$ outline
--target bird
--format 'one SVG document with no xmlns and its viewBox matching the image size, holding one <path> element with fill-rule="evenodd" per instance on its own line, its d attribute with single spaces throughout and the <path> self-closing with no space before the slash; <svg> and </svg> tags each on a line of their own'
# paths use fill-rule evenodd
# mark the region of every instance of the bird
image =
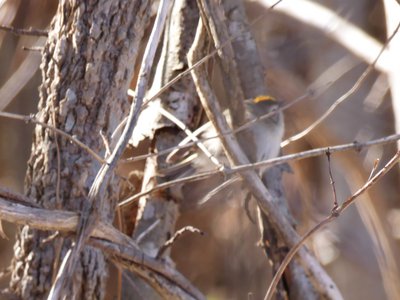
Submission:
<svg viewBox="0 0 400 300">
<path fill-rule="evenodd" d="M 284 119 L 283 114 L 279 109 L 282 103 L 273 97 L 268 95 L 262 95 L 250 99 L 244 100 L 245 114 L 245 125 L 235 133 L 238 142 L 244 152 L 248 158 L 250 163 L 254 163 L 273 158 L 278 156 L 280 152 L 280 145 L 284 132 Z M 215 170 L 216 166 L 210 159 L 210 155 L 216 158 L 219 163 L 223 165 L 228 165 L 228 161 L 219 138 L 217 132 L 209 121 L 193 133 L 199 134 L 199 138 L 207 149 L 209 153 L 206 154 L 197 148 L 189 154 L 182 154 L 182 150 L 173 151 L 167 158 L 167 162 L 171 163 L 171 170 L 174 170 L 174 178 L 187 176 L 200 172 Z M 190 195 L 190 202 L 194 201 L 198 207 L 203 205 L 220 194 L 220 198 L 229 198 L 239 190 L 232 187 L 236 183 L 241 181 L 239 176 L 235 175 L 230 178 L 223 178 L 222 182 L 215 180 L 207 181 L 207 180 L 189 184 L 181 184 L 170 188 L 171 195 L 183 202 L 188 202 L 184 193 L 188 191 Z M 223 114 L 231 128 L 233 128 L 233 123 L 229 110 L 225 109 Z M 266 168 L 261 167 L 256 171 L 261 178 Z M 188 137 L 179 144 L 182 146 L 191 141 Z"/>
</svg>

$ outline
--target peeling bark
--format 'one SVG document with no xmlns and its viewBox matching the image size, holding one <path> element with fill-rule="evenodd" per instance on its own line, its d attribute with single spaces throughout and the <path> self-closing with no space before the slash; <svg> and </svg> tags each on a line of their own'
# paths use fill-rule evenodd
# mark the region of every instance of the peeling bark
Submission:
<svg viewBox="0 0 400 300">
<path fill-rule="evenodd" d="M 172 9 L 171 16 L 165 29 L 163 47 L 151 90 L 157 91 L 172 79 L 188 68 L 186 54 L 194 38 L 198 17 L 196 1 L 176 0 Z M 148 126 L 152 126 L 153 136 L 151 136 L 152 144 L 151 152 L 157 153 L 177 145 L 184 137 L 181 130 L 176 127 L 172 122 L 162 117 L 156 109 L 160 106 L 170 112 L 190 128 L 195 123 L 196 117 L 195 113 L 197 102 L 194 86 L 190 77 L 186 77 L 177 82 L 155 101 L 148 109 L 152 110 L 152 114 L 157 114 L 156 121 Z M 142 197 L 139 202 L 139 207 L 133 237 L 141 248 L 149 255 L 155 257 L 159 250 L 170 237 L 174 234 L 176 221 L 179 215 L 179 199 L 175 199 L 171 193 L 161 192 Z M 168 176 L 159 176 L 160 169 L 167 168 L 165 161 L 166 155 L 148 158 L 146 162 L 142 190 L 147 190 L 171 178 Z M 140 288 L 148 299 L 156 297 L 152 291 Z M 163 254 L 164 259 L 169 259 L 170 249 Z"/>
<path fill-rule="evenodd" d="M 165 32 L 162 52 L 159 65 L 155 77 L 152 90 L 158 90 L 169 81 L 187 68 L 186 54 L 192 42 L 198 18 L 197 7 L 193 1 L 180 0 L 175 2 L 169 22 Z M 157 227 L 165 231 L 162 237 L 156 237 L 157 230 L 145 237 L 151 245 L 148 251 L 153 252 L 159 249 L 172 234 L 178 211 L 176 201 L 169 201 L 170 195 L 161 193 L 157 195 L 152 195 L 141 198 L 139 211 L 134 234 L 136 239 L 157 220 L 161 223 Z M 175 84 L 164 93 L 157 101 L 158 105 L 171 112 L 189 127 L 193 124 L 196 101 L 194 87 L 191 78 L 187 77 Z M 182 138 L 180 129 L 176 128 L 174 124 L 160 116 L 159 121 L 152 125 L 154 132 L 152 151 L 159 152 L 176 145 Z M 167 179 L 158 176 L 158 170 L 166 167 L 165 162 L 165 155 L 147 159 L 142 189 L 145 190 Z M 139 244 L 145 246 L 144 240 L 140 239 Z M 164 216 L 171 216 L 160 219 L 160 214 Z M 168 208 L 164 206 L 173 206 Z"/>
</svg>

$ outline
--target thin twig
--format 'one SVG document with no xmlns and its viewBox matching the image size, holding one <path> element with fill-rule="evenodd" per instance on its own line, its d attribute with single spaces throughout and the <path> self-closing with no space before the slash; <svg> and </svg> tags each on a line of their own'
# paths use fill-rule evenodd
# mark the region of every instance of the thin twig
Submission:
<svg viewBox="0 0 400 300">
<path fill-rule="evenodd" d="M 164 117 L 168 119 L 181 129 L 197 146 L 206 156 L 209 160 L 219 168 L 224 168 L 223 164 L 220 163 L 216 157 L 212 155 L 208 149 L 206 147 L 189 128 L 181 121 L 171 113 L 166 110 L 160 106 L 157 108 L 160 114 L 164 116 Z M 128 95 L 134 97 L 135 94 L 133 90 L 129 89 L 128 91 Z"/>
<path fill-rule="evenodd" d="M 400 140 L 400 134 L 396 134 L 366 142 L 358 142 L 356 141 L 351 143 L 345 144 L 314 149 L 293 154 L 286 155 L 252 164 L 247 164 L 230 167 L 230 173 L 235 173 L 251 169 L 254 169 L 262 167 L 270 167 L 317 156 L 324 155 L 329 148 L 330 154 L 340 152 L 351 150 L 361 151 L 364 148 L 376 145 L 381 145 L 395 142 Z M 124 206 L 129 204 L 143 196 L 153 192 L 165 189 L 174 185 L 206 179 L 220 172 L 219 170 L 213 170 L 204 172 L 162 183 L 152 188 L 129 197 L 118 204 L 120 206 Z"/>
<path fill-rule="evenodd" d="M 206 156 L 211 162 L 219 168 L 223 169 L 224 165 L 220 162 L 218 160 L 206 147 L 197 137 L 193 132 L 191 132 L 189 128 L 182 122 L 170 113 L 161 107 L 157 107 L 162 115 L 167 118 L 171 121 L 175 123 L 179 128 L 187 134 L 187 135 L 196 145 Z"/>
<path fill-rule="evenodd" d="M 108 157 L 111 153 L 111 149 L 108 141 L 106 136 L 105 135 L 103 130 L 100 130 L 100 135 L 102 139 L 104 146 L 106 150 L 105 155 L 105 157 Z"/>
<path fill-rule="evenodd" d="M 270 222 L 276 228 L 284 243 L 289 246 L 294 246 L 299 239 L 299 235 L 294 229 L 292 225 L 282 213 L 256 172 L 250 171 L 243 171 L 240 175 L 254 197 L 261 211 L 267 215 Z M 209 118 L 218 132 L 228 131 L 229 129 L 227 122 L 221 115 L 221 111 L 216 97 L 209 83 L 207 74 L 203 68 L 193 69 L 191 74 L 197 91 L 202 104 Z M 303 251 L 300 255 L 305 262 L 304 265 L 306 272 L 310 273 L 317 283 L 324 291 L 329 298 L 336 299 L 341 299 L 342 297 L 335 284 L 323 268 L 319 265 L 315 259 Z M 229 135 L 226 137 L 221 137 L 221 142 L 229 160 L 232 165 L 242 164 L 249 161 L 235 139 L 234 135 Z M 188 62 L 190 66 L 203 55 L 205 37 L 206 33 L 200 19 L 194 42 L 188 54 Z"/>
<path fill-rule="evenodd" d="M 60 236 L 60 232 L 59 231 L 55 231 L 54 233 L 40 241 L 40 242 L 42 245 L 50 242 L 53 242 L 55 238 L 58 238 L 56 237 Z M 56 260 L 58 260 L 57 258 Z"/>
<path fill-rule="evenodd" d="M 136 243 L 139 244 L 140 244 L 143 239 L 149 234 L 160 224 L 161 221 L 162 220 L 158 219 L 150 225 L 142 232 L 140 234 L 135 240 Z"/>
<path fill-rule="evenodd" d="M 246 129 L 255 123 L 271 117 L 275 115 L 288 109 L 294 105 L 302 101 L 308 97 L 317 97 L 323 93 L 333 82 L 327 82 L 327 83 L 317 88 L 309 88 L 306 93 L 283 105 L 278 109 L 274 111 L 268 113 L 260 117 L 258 117 L 246 122 L 239 127 L 229 131 L 221 133 L 222 137 L 232 133 L 237 133 L 241 131 Z M 164 155 L 170 153 L 168 160 L 179 150 L 191 147 L 191 146 L 195 145 L 195 142 L 191 142 L 189 137 L 186 137 L 176 146 L 165 149 L 156 153 L 151 153 L 140 155 L 133 157 L 120 160 L 119 163 L 130 163 L 147 159 L 147 158 L 157 156 Z M 211 122 L 207 122 L 193 132 L 194 135 L 197 136 L 203 132 L 211 126 Z M 218 138 L 220 136 L 216 135 L 205 138 L 199 138 L 198 140 L 203 143 L 206 141 Z M 119 126 L 122 124 L 124 123 L 120 123 Z"/>
<path fill-rule="evenodd" d="M 225 133 L 221 133 L 221 135 L 225 136 L 232 133 L 237 133 L 241 131 L 246 129 L 255 123 L 271 117 L 275 115 L 280 112 L 282 112 L 310 96 L 314 96 L 318 90 L 316 89 L 309 89 L 306 93 L 300 96 L 286 104 L 281 107 L 275 111 L 266 114 L 260 117 L 255 118 L 249 121 L 237 128 Z M 190 142 L 191 138 L 187 137 L 180 142 L 178 146 L 171 147 L 163 150 L 156 153 L 151 153 L 137 156 L 120 160 L 119 164 L 120 163 L 130 163 L 146 159 L 150 157 L 164 155 L 170 153 L 171 158 L 177 150 L 188 148 L 196 144 L 194 141 Z M 213 125 L 209 122 L 207 122 L 193 132 L 193 135 L 197 136 L 203 132 L 208 128 Z M 203 143 L 206 141 L 218 138 L 220 136 L 216 135 L 205 138 L 198 138 L 199 142 Z M 332 83 L 328 83 L 323 87 L 317 89 L 320 89 L 325 88 Z M 121 125 L 122 123 L 118 124 Z"/>
<path fill-rule="evenodd" d="M 39 46 L 33 46 L 29 47 L 27 46 L 23 46 L 21 49 L 25 51 L 41 52 L 43 49 L 43 47 Z"/>
<path fill-rule="evenodd" d="M 332 187 L 333 193 L 334 198 L 333 209 L 336 209 L 338 206 L 337 194 L 336 191 L 335 182 L 333 178 L 331 166 L 331 154 L 329 148 L 328 148 L 326 152 L 326 154 L 328 162 L 329 175 L 330 179 L 330 183 Z"/>
<path fill-rule="evenodd" d="M 339 214 L 343 211 L 350 205 L 353 203 L 358 196 L 368 189 L 379 180 L 380 177 L 384 175 L 399 161 L 400 157 L 400 151 L 398 151 L 388 163 L 368 181 L 367 182 L 364 186 L 357 191 L 339 207 L 335 210 L 335 213 Z"/>
<path fill-rule="evenodd" d="M 382 54 L 387 46 L 397 33 L 400 27 L 400 21 L 396 28 L 391 35 L 383 45 L 380 51 L 373 62 L 370 64 L 358 79 L 350 89 L 335 101 L 333 105 L 320 117 L 313 123 L 304 130 L 297 134 L 287 139 L 281 143 L 281 147 L 285 147 L 292 142 L 298 140 L 302 138 L 308 134 L 326 119 L 335 109 L 357 91 L 370 73 L 373 71 L 376 64 Z"/>
<path fill-rule="evenodd" d="M 126 266 L 128 261 L 130 266 L 134 265 L 138 269 L 145 269 L 152 273 L 150 275 L 157 274 L 168 279 L 171 284 L 175 287 L 179 287 L 191 294 L 195 294 L 197 299 L 205 299 L 190 282 L 167 263 L 162 260 L 158 260 L 141 251 L 134 241 L 129 237 L 119 231 L 110 224 L 101 221 L 96 227 L 90 240 L 90 244 L 100 248 L 110 255 L 111 258 L 119 262 L 124 261 Z M 57 231 L 69 233 L 76 231 L 77 226 L 79 219 L 79 214 L 71 211 L 53 210 L 32 207 L 28 204 L 18 204 L 13 200 L 0 194 L 0 219 L 20 225 L 28 225 L 39 230 L 50 231 Z M 8 192 L 14 198 L 27 198 L 14 192 Z M 36 199 L 27 200 L 28 203 L 35 203 Z"/>
<path fill-rule="evenodd" d="M 40 64 L 41 57 L 35 53 L 29 53 L 24 59 L 22 63 L 19 66 L 1 87 L 0 92 L 0 111 L 3 111 L 16 97 L 27 84 L 31 79 L 34 75 Z M 45 42 L 45 38 L 38 38 L 34 45 L 41 45 Z"/>
<path fill-rule="evenodd" d="M 176 271 L 175 267 L 165 263 L 159 263 L 164 260 L 158 260 L 132 248 L 121 245 L 116 245 L 109 242 L 107 240 L 91 239 L 90 243 L 101 250 L 109 256 L 109 258 L 146 280 L 160 295 L 169 299 L 196 299 L 201 300 L 206 299 L 197 288 L 192 285 L 186 278 Z"/>
<path fill-rule="evenodd" d="M 368 179 L 369 180 L 371 179 L 375 171 L 376 171 L 379 164 L 380 160 L 378 157 L 374 162 L 374 164 L 369 176 Z"/>
<path fill-rule="evenodd" d="M 398 151 L 382 169 L 374 176 L 369 180 L 357 191 L 339 206 L 333 209 L 330 215 L 316 225 L 305 234 L 296 245 L 294 245 L 288 253 L 275 274 L 266 294 L 264 300 L 271 300 L 273 296 L 273 293 L 286 268 L 292 260 L 295 255 L 308 238 L 316 232 L 335 219 L 339 217 L 342 212 L 348 207 L 363 193 L 371 187 L 392 168 L 396 165 L 400 158 L 400 151 Z"/>
<path fill-rule="evenodd" d="M 61 275 L 52 286 L 49 296 L 57 299 L 61 296 L 62 290 L 64 290 L 67 282 L 73 273 L 80 258 L 80 254 L 95 228 L 104 206 L 103 202 L 107 200 L 104 196 L 107 184 L 119 160 L 129 141 L 138 119 L 145 94 L 147 89 L 150 72 L 153 62 L 158 44 L 164 27 L 165 21 L 171 7 L 170 0 L 162 0 L 159 5 L 157 16 L 145 50 L 136 88 L 135 98 L 132 104 L 129 112 L 128 119 L 123 132 L 116 145 L 111 155 L 107 158 L 107 162 L 103 164 L 97 174 L 89 191 L 88 198 L 83 207 L 77 231 L 77 239 L 70 256 L 64 259 L 65 263 L 57 272 Z"/>
<path fill-rule="evenodd" d="M 38 125 L 55 132 L 56 133 L 64 137 L 77 145 L 81 148 L 86 151 L 99 162 L 104 163 L 104 159 L 98 154 L 95 152 L 89 147 L 77 139 L 63 131 L 51 125 L 42 122 L 36 119 L 37 118 L 33 115 L 24 115 L 5 112 L 0 111 L 0 117 L 17 120 L 23 121 L 26 123 L 32 123 Z"/>
<path fill-rule="evenodd" d="M 156 256 L 157 259 L 159 259 L 167 249 L 173 245 L 177 240 L 183 236 L 183 234 L 187 232 L 196 233 L 200 235 L 204 235 L 204 232 L 192 226 L 187 226 L 185 227 L 184 227 L 179 230 L 168 240 L 160 248 Z"/>
<path fill-rule="evenodd" d="M 1 270 L 0 271 L 0 281 L 1 281 L 7 276 L 11 274 L 12 270 L 11 266 L 9 266 Z"/>
<path fill-rule="evenodd" d="M 231 42 L 240 37 L 245 33 L 245 30 L 240 30 L 237 34 L 232 36 L 218 47 L 217 47 L 210 53 L 204 56 L 199 60 L 189 67 L 184 71 L 171 80 L 160 89 L 156 94 L 152 95 L 149 99 L 144 102 L 144 108 L 148 103 L 148 102 L 152 101 L 156 99 L 170 87 L 185 76 L 190 74 L 191 71 L 197 68 L 202 65 L 211 58 L 213 57 L 224 47 L 231 44 Z M 250 26 L 254 26 L 258 22 L 266 17 L 266 15 L 270 13 L 273 8 L 277 5 L 284 0 L 278 0 L 275 4 L 268 8 L 266 12 L 255 19 L 250 23 Z"/>
<path fill-rule="evenodd" d="M 191 182 L 200 180 L 208 178 L 211 176 L 215 175 L 217 173 L 222 172 L 222 170 L 214 170 L 216 171 L 212 171 L 202 172 L 194 175 L 181 178 L 159 184 L 156 186 L 145 191 L 141 192 L 129 197 L 126 199 L 121 201 L 118 205 L 118 206 L 122 207 L 130 204 L 144 196 L 156 191 L 162 190 L 175 185 L 178 184 Z"/>
<path fill-rule="evenodd" d="M 198 61 L 191 66 L 190 66 L 184 71 L 180 73 L 175 77 L 158 90 L 155 94 L 151 96 L 143 102 L 142 110 L 149 104 L 149 102 L 153 101 L 162 95 L 166 91 L 174 84 L 185 76 L 189 75 L 192 70 L 202 65 L 217 54 L 222 48 L 228 45 L 233 41 L 238 38 L 242 36 L 246 31 L 242 30 L 237 33 L 237 34 L 232 36 L 218 47 L 214 49 L 211 53 L 207 54 Z M 267 11 L 253 20 L 249 25 L 251 27 L 253 26 L 261 20 L 265 18 L 279 3 L 284 0 L 279 0 L 269 7 L 268 7 Z M 113 137 L 122 127 L 122 123 L 126 122 L 126 119 L 125 119 L 117 126 L 112 135 Z"/>
<path fill-rule="evenodd" d="M 12 33 L 15 35 L 21 35 L 38 36 L 42 36 L 47 37 L 48 35 L 48 31 L 46 30 L 30 28 L 28 29 L 24 29 L 16 28 L 12 26 L 0 25 L 0 30 L 1 30 Z"/>
<path fill-rule="evenodd" d="M 64 245 L 65 239 L 63 236 L 60 237 L 54 241 L 53 246 L 54 248 L 55 258 L 53 262 L 53 270 L 57 270 L 60 266 L 61 258 L 61 252 Z M 56 278 L 57 273 L 55 272 L 54 271 L 52 278 L 52 284 L 53 284 Z M 58 234 L 58 231 L 57 232 Z"/>
<path fill-rule="evenodd" d="M 259 162 L 252 165 L 247 165 L 232 167 L 232 172 L 242 171 L 253 167 L 257 168 L 262 167 L 278 165 L 284 163 L 322 155 L 329 149 L 330 153 L 341 152 L 354 149 L 359 152 L 364 148 L 376 145 L 382 145 L 394 142 L 400 139 L 400 134 L 395 134 L 384 137 L 366 142 L 361 142 L 355 141 L 351 143 L 344 144 L 335 146 L 331 146 L 314 149 L 293 154 L 287 155 L 272 159 L 264 161 Z"/>
<path fill-rule="evenodd" d="M 346 20 L 348 17 L 340 17 L 337 11 L 336 12 L 319 2 L 310 0 L 297 0 L 295 1 L 285 1 L 274 10 L 280 14 L 283 14 L 297 21 L 301 24 L 313 27 L 324 36 L 334 41 L 345 48 L 353 55 L 360 58 L 367 63 L 372 63 L 380 49 L 382 44 L 368 33 L 363 30 L 355 24 Z M 384 55 L 380 61 L 376 65 L 377 69 L 382 72 L 387 73 L 391 72 L 394 59 L 398 56 L 391 50 L 385 51 Z M 267 10 L 269 7 L 268 3 L 273 3 L 275 0 L 265 0 L 259 1 Z"/>
<path fill-rule="evenodd" d="M 17 193 L 10 190 L 4 187 L 0 187 L 0 197 L 3 198 L 8 199 L 9 201 L 21 204 L 32 207 L 39 208 L 40 208 L 40 205 L 39 205 L 31 200 L 31 199 L 27 197 L 22 194 Z"/>
</svg>

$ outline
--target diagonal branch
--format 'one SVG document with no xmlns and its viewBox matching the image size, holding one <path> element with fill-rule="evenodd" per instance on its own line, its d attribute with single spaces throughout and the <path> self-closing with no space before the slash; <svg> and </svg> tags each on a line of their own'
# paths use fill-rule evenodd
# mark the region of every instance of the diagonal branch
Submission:
<svg viewBox="0 0 400 300">
<path fill-rule="evenodd" d="M 89 238 L 97 223 L 104 205 L 104 196 L 107 182 L 111 176 L 116 165 L 128 143 L 137 122 L 147 87 L 151 69 L 156 51 L 170 6 L 170 0 L 163 0 L 160 3 L 156 19 L 145 51 L 142 65 L 139 74 L 135 97 L 130 110 L 127 123 L 122 134 L 115 147 L 111 156 L 107 159 L 107 163 L 103 164 L 98 173 L 90 189 L 88 197 L 82 212 L 78 228 L 76 245 L 73 247 L 71 255 L 66 260 L 65 269 L 60 268 L 59 274 L 63 274 L 59 278 L 53 285 L 52 290 L 49 295 L 49 300 L 53 297 L 58 298 L 58 295 L 65 286 L 68 277 L 73 273 L 80 256 L 80 254 L 86 242 Z"/>
<path fill-rule="evenodd" d="M 345 101 L 359 89 L 367 77 L 374 69 L 381 56 L 384 52 L 391 40 L 395 37 L 397 33 L 400 28 L 400 21 L 397 26 L 391 35 L 383 45 L 380 50 L 380 51 L 373 61 L 366 69 L 358 79 L 349 90 L 336 100 L 330 108 L 321 115 L 318 119 L 305 129 L 299 133 L 298 133 L 282 142 L 280 146 L 284 147 L 294 141 L 298 140 L 302 138 L 308 134 L 320 124 L 340 105 Z"/>
<path fill-rule="evenodd" d="M 139 273 L 151 284 L 153 276 L 163 277 L 158 282 L 166 282 L 164 286 L 158 286 L 156 290 L 162 289 L 170 294 L 172 290 L 180 289 L 179 295 L 183 298 L 190 296 L 196 299 L 202 299 L 204 298 L 199 291 L 188 282 L 182 275 L 162 261 L 152 258 L 141 251 L 133 240 L 119 231 L 110 224 L 100 221 L 96 226 L 88 243 L 104 250 L 114 261 L 118 262 L 133 271 Z M 35 201 L 17 193 L 2 189 L 0 192 L 0 219 L 20 225 L 28 225 L 40 230 L 53 231 L 58 231 L 67 233 L 71 233 L 75 232 L 78 224 L 79 217 L 77 213 L 68 211 L 43 209 L 31 206 Z M 22 200 L 17 203 L 16 200 Z"/>
<path fill-rule="evenodd" d="M 349 22 L 325 6 L 314 1 L 306 0 L 299 0 L 295 1 L 284 1 L 274 8 L 275 11 L 286 15 L 315 28 L 322 33 L 336 42 L 367 63 L 372 63 L 382 47 L 381 43 L 369 35 L 363 30 Z M 396 54 L 386 49 L 381 60 L 376 65 L 377 69 L 388 74 L 392 68 L 392 63 L 396 58 Z M 273 0 L 262 0 L 261 2 L 267 9 L 272 8 L 271 4 L 275 4 Z"/>
<path fill-rule="evenodd" d="M 269 287 L 266 295 L 264 299 L 268 300 L 272 299 L 273 293 L 285 269 L 296 254 L 308 238 L 325 226 L 340 216 L 341 213 L 345 210 L 363 193 L 370 188 L 382 177 L 394 167 L 398 162 L 400 158 L 400 151 L 398 151 L 380 171 L 374 176 L 370 179 L 357 191 L 350 197 L 340 205 L 332 209 L 332 213 L 327 217 L 312 228 L 293 246 L 286 256 L 281 265 L 277 271 Z"/>
<path fill-rule="evenodd" d="M 331 146 L 314 149 L 292 154 L 290 154 L 267 160 L 251 164 L 249 163 L 241 165 L 232 166 L 230 171 L 234 173 L 254 169 L 261 167 L 269 167 L 283 164 L 317 156 L 324 155 L 328 149 L 332 153 L 341 152 L 351 150 L 361 151 L 362 149 L 376 145 L 383 145 L 396 142 L 396 141 L 400 140 L 400 134 L 396 134 L 369 141 L 365 142 L 360 142 L 356 141 L 349 143 L 335 146 Z M 134 195 L 120 202 L 118 205 L 123 206 L 127 205 L 138 199 L 143 195 L 167 188 L 176 184 L 181 184 L 187 182 L 201 180 L 214 175 L 219 171 L 208 171 L 195 174 L 195 175 L 185 177 L 163 183 L 153 188 Z"/>
<path fill-rule="evenodd" d="M 79 140 L 73 136 L 72 136 L 64 131 L 46 123 L 40 121 L 33 115 L 23 115 L 0 111 L 0 117 L 17 120 L 23 121 L 26 123 L 30 123 L 34 124 L 39 125 L 54 132 L 56 134 L 62 136 L 78 146 L 90 154 L 94 158 L 98 161 L 100 162 L 104 162 L 104 159 L 98 154 L 89 147 Z"/>
<path fill-rule="evenodd" d="M 48 30 L 38 29 L 31 28 L 27 29 L 16 28 L 12 26 L 0 25 L 0 30 L 13 33 L 15 35 L 21 35 L 36 36 L 47 37 L 48 35 Z"/>
<path fill-rule="evenodd" d="M 296 244 L 300 238 L 291 225 L 280 212 L 276 204 L 272 201 L 272 197 L 256 173 L 252 171 L 246 171 L 239 173 L 256 199 L 258 204 L 261 209 L 268 217 L 274 227 L 280 230 L 279 232 L 287 245 L 292 246 Z M 203 106 L 206 110 L 207 115 L 215 127 L 221 132 L 227 132 L 229 128 L 225 120 L 222 116 L 218 102 L 209 84 L 204 68 L 197 68 L 192 70 L 192 76 L 201 101 Z M 335 284 L 326 273 L 316 260 L 304 249 L 300 253 L 301 260 L 306 270 L 318 281 L 319 285 L 324 291 L 328 298 L 333 299 L 343 299 Z M 247 157 L 243 152 L 235 139 L 233 133 L 220 138 L 229 160 L 234 165 L 239 164 L 248 163 Z M 206 33 L 200 20 L 194 43 L 188 54 L 188 60 L 190 65 L 192 65 L 203 56 L 204 51 L 203 47 Z"/>
</svg>

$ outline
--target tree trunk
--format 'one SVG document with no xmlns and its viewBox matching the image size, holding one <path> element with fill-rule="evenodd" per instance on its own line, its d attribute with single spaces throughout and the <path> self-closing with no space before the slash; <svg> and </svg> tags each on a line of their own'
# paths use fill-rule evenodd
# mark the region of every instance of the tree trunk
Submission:
<svg viewBox="0 0 400 300">
<path fill-rule="evenodd" d="M 126 92 L 130 82 L 139 45 L 149 18 L 150 1 L 133 1 L 110 0 L 106 1 L 62 1 L 52 24 L 48 40 L 44 48 L 41 68 L 43 81 L 40 91 L 40 100 L 37 117 L 40 121 L 56 127 L 76 137 L 94 151 L 104 157 L 106 148 L 101 136 L 101 131 L 112 148 L 117 139 L 111 140 L 111 135 L 123 118 L 129 106 Z M 36 200 L 44 208 L 80 211 L 86 199 L 89 189 L 100 166 L 100 162 L 86 151 L 65 139 L 56 136 L 53 132 L 37 126 L 34 134 L 31 154 L 26 175 L 26 195 Z M 24 226 L 17 238 L 10 289 L 24 299 L 42 299 L 47 295 L 58 267 L 58 263 L 70 246 L 72 239 L 59 237 L 48 242 L 43 241 L 51 234 L 37 231 Z M 107 270 L 104 258 L 100 251 L 93 248 L 87 247 L 81 257 L 81 262 L 75 274 L 71 299 L 104 299 Z M 114 208 L 118 193 L 118 180 L 115 176 L 110 181 L 105 197 L 109 200 L 102 217 L 111 222 L 114 216 Z"/>
<path fill-rule="evenodd" d="M 188 68 L 186 54 L 193 41 L 198 20 L 198 11 L 196 2 L 191 0 L 176 0 L 173 5 L 171 14 L 168 20 L 164 33 L 163 44 L 159 61 L 152 85 L 151 90 L 157 92 L 172 79 Z M 156 120 L 150 124 L 146 124 L 154 133 L 151 137 L 151 153 L 159 153 L 166 149 L 177 145 L 185 136 L 182 131 L 171 121 L 161 116 L 156 107 L 160 107 L 168 111 L 175 116 L 188 127 L 193 127 L 197 119 L 196 108 L 198 104 L 192 79 L 188 76 L 175 83 L 157 99 L 153 101 L 153 106 L 148 108 L 156 116 Z M 176 221 L 179 216 L 180 199 L 175 196 L 173 192 L 160 192 L 141 197 L 134 230 L 132 237 L 146 254 L 155 257 L 166 241 L 174 235 Z M 166 160 L 166 154 L 155 157 L 149 157 L 146 161 L 142 186 L 143 192 L 163 182 L 174 179 L 174 175 L 170 176 L 166 174 L 159 176 L 163 169 L 169 169 Z M 142 298 L 149 299 L 156 299 L 154 292 L 147 289 L 139 282 L 135 281 L 135 286 L 139 286 Z M 162 254 L 163 259 L 169 260 L 170 248 Z M 145 119 L 147 115 L 144 113 L 141 118 Z"/>
</svg>

